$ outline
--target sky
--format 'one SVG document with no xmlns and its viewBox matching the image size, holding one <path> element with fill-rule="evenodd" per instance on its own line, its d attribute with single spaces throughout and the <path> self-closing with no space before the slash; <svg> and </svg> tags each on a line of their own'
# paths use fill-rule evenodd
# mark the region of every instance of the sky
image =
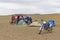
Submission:
<svg viewBox="0 0 60 40">
<path fill-rule="evenodd" d="M 0 15 L 5 15 L 18 14 L 18 13 L 23 14 L 47 14 L 56 13 L 60 13 L 60 0 L 0 0 Z"/>
</svg>

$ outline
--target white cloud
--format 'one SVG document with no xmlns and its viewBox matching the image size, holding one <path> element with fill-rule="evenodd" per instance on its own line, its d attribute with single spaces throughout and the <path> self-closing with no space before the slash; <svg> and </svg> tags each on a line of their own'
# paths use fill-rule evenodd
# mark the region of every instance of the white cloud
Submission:
<svg viewBox="0 0 60 40">
<path fill-rule="evenodd" d="M 36 7 L 29 5 L 20 4 L 16 3 L 18 4 L 14 3 L 0 3 L 0 8 L 11 9 L 38 9 Z"/>
<path fill-rule="evenodd" d="M 30 13 L 32 13 L 30 14 L 35 13 L 45 14 L 52 13 L 60 13 L 60 0 L 11 0 L 7 2 L 8 1 L 6 0 L 6 2 L 0 2 L 0 15 L 6 13 L 10 13 L 8 14 L 15 13 L 28 13 L 26 14 Z M 4 1 L 5 0 L 3 0 L 3 1 Z M 11 4 L 11 2 L 12 2 L 12 3 Z"/>
<path fill-rule="evenodd" d="M 12 13 L 29 13 L 30 12 L 30 13 L 33 13 L 33 11 L 30 10 L 38 10 L 38 8 L 34 6 L 31 6 L 31 5 L 18 4 L 18 3 L 17 4 L 16 3 L 0 3 L 0 15 L 5 15 L 5 13 L 8 15 L 8 14 L 12 14 Z M 9 13 L 7 14 L 7 13 Z M 30 11 L 31 11 L 31 12 Z"/>
</svg>

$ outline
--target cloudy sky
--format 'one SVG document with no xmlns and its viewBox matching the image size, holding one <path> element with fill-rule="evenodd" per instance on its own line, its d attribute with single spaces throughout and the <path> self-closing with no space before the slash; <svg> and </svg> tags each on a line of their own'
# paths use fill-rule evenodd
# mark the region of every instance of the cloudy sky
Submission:
<svg viewBox="0 0 60 40">
<path fill-rule="evenodd" d="M 37 14 L 35 13 L 41 14 L 45 14 L 56 13 L 60 13 L 60 0 L 0 0 L 0 15 L 4 15 L 17 13 L 21 13 L 26 14 L 24 13 L 29 14 L 27 13 L 32 14 Z"/>
</svg>

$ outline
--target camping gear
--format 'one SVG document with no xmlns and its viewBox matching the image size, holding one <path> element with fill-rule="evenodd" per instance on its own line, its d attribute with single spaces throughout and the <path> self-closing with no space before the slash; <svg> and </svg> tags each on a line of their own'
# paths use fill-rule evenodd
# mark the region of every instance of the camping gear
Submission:
<svg viewBox="0 0 60 40">
<path fill-rule="evenodd" d="M 40 27 L 42 25 L 38 22 L 33 22 L 28 26 L 35 27 L 39 26 Z"/>
<path fill-rule="evenodd" d="M 51 25 L 47 22 L 42 21 L 44 22 L 41 24 L 40 30 L 39 28 L 39 33 L 40 35 L 42 31 L 45 30 L 46 30 L 51 33 L 52 31 L 52 27 L 48 27 Z"/>
<path fill-rule="evenodd" d="M 14 14 L 16 15 L 12 15 L 11 20 L 11 24 L 14 23 L 16 23 L 17 24 L 19 20 L 24 20 L 24 16 L 26 15 L 20 14 Z"/>
<path fill-rule="evenodd" d="M 25 17 L 25 21 L 27 24 L 31 24 L 32 22 L 32 18 L 28 16 Z"/>
<path fill-rule="evenodd" d="M 55 26 L 55 21 L 53 20 L 48 20 L 48 21 L 51 27 L 52 25 L 52 27 Z"/>
<path fill-rule="evenodd" d="M 32 18 L 28 16 L 21 14 L 14 14 L 13 16 L 12 14 L 11 21 L 11 25 L 13 23 L 18 24 L 19 20 L 23 20 L 28 24 L 32 23 Z"/>
<path fill-rule="evenodd" d="M 26 23 L 25 22 L 24 20 L 19 20 L 19 21 L 17 25 L 21 25 L 20 26 Z"/>
</svg>

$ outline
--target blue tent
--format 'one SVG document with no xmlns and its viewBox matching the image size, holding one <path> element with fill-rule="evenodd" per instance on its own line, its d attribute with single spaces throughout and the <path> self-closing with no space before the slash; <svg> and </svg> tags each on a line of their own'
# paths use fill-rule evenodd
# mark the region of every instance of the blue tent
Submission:
<svg viewBox="0 0 60 40">
<path fill-rule="evenodd" d="M 24 24 L 25 23 L 24 20 L 19 20 L 18 24 L 16 25 L 20 25 L 20 26 Z"/>
<path fill-rule="evenodd" d="M 53 20 L 48 20 L 48 21 L 51 26 L 55 26 L 55 21 Z"/>
</svg>

